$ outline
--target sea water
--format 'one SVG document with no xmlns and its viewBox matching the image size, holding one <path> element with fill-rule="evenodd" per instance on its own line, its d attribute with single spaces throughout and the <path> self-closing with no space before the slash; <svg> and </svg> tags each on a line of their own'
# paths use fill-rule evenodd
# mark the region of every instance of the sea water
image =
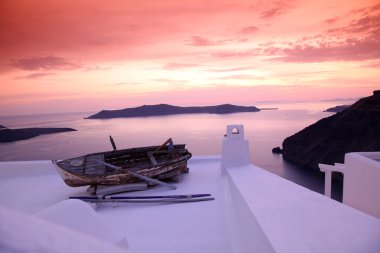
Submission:
<svg viewBox="0 0 380 253">
<path fill-rule="evenodd" d="M 190 114 L 152 117 L 119 118 L 111 119 L 84 119 L 96 112 L 87 112 L 52 114 L 17 116 L 0 116 L 0 124 L 10 128 L 47 127 L 70 127 L 78 131 L 44 135 L 27 140 L 0 144 L 0 161 L 17 161 L 63 159 L 100 151 L 113 150 L 108 137 L 112 136 L 118 149 L 161 144 L 172 137 L 175 143 L 185 143 L 189 151 L 194 155 L 208 155 L 221 154 L 222 143 L 226 129 L 226 125 L 233 124 L 243 124 L 245 128 L 245 138 L 250 142 L 250 156 L 252 163 L 266 170 L 319 193 L 323 193 L 323 174 L 319 172 L 311 172 L 283 160 L 281 155 L 271 153 L 273 147 L 280 146 L 285 138 L 294 134 L 321 119 L 333 115 L 323 111 L 328 108 L 343 103 L 333 102 L 317 103 L 269 104 L 257 107 L 276 107 L 278 110 L 263 110 L 259 112 L 253 112 L 226 114 Z M 340 190 L 334 189 L 333 193 L 339 200 Z"/>
</svg>

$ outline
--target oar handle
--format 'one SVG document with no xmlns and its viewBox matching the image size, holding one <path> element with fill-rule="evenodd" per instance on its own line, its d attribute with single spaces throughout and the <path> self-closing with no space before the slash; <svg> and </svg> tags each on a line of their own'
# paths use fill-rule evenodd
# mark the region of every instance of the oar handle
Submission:
<svg viewBox="0 0 380 253">
<path fill-rule="evenodd" d="M 110 140 L 112 146 L 114 151 L 116 151 L 117 147 L 116 149 L 116 145 L 113 138 L 111 137 L 113 136 L 109 136 Z"/>
<path fill-rule="evenodd" d="M 195 202 L 206 201 L 215 200 L 215 198 L 211 197 L 207 197 L 203 198 L 193 198 L 185 199 L 187 198 L 177 199 L 150 199 L 117 199 L 119 200 L 113 199 L 81 199 L 81 200 L 86 202 L 101 203 L 110 203 L 114 202 L 119 203 L 176 203 Z"/>
<path fill-rule="evenodd" d="M 153 153 L 157 152 L 163 148 L 170 142 L 172 141 L 172 138 L 169 138 L 168 140 L 163 143 L 160 147 L 153 151 Z"/>
<path fill-rule="evenodd" d="M 211 194 L 184 194 L 182 195 L 162 195 L 142 196 L 73 196 L 68 198 L 73 199 L 90 200 L 94 200 L 101 199 L 99 200 L 105 199 L 110 200 L 137 199 L 191 199 L 198 198 L 211 197 Z"/>
</svg>

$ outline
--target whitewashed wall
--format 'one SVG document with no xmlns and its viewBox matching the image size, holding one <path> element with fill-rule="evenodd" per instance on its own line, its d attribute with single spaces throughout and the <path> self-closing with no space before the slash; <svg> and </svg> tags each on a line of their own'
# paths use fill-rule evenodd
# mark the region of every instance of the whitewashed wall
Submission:
<svg viewBox="0 0 380 253">
<path fill-rule="evenodd" d="M 360 153 L 349 153 L 345 155 L 344 175 L 343 203 L 365 212 L 380 219 L 380 152 L 362 152 Z"/>
</svg>

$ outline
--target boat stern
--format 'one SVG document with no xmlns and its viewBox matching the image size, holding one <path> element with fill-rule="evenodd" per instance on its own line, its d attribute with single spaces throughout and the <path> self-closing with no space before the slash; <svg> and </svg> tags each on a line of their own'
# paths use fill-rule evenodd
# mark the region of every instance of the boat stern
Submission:
<svg viewBox="0 0 380 253">
<path fill-rule="evenodd" d="M 65 170 L 59 163 L 60 162 L 56 160 L 52 160 L 52 163 L 58 173 L 66 184 L 71 187 L 76 187 L 88 185 L 90 184 L 90 182 L 82 177 L 76 175 Z"/>
</svg>

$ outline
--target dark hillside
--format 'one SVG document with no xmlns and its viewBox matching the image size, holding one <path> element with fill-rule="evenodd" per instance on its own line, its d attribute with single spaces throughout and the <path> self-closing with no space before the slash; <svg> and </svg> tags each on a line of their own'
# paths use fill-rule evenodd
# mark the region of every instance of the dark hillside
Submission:
<svg viewBox="0 0 380 253">
<path fill-rule="evenodd" d="M 286 160 L 311 169 L 318 170 L 318 163 L 333 164 L 337 162 L 342 163 L 344 160 L 344 154 L 349 152 L 372 151 L 380 151 L 380 91 L 374 91 L 373 96 L 368 97 L 361 99 L 347 109 L 323 119 L 295 134 L 285 139 L 283 143 L 283 156 Z"/>
</svg>

